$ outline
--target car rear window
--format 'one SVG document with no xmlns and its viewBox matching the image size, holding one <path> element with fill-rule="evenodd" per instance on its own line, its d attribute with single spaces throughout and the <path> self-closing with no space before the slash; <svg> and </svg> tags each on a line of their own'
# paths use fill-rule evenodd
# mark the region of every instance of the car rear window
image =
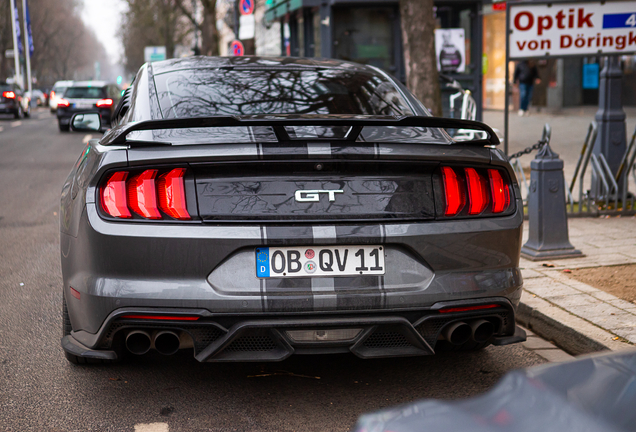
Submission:
<svg viewBox="0 0 636 432">
<path fill-rule="evenodd" d="M 394 84 L 378 74 L 342 69 L 300 69 L 280 68 L 254 69 L 240 68 L 183 70 L 154 75 L 162 113 L 165 118 L 197 117 L 219 115 L 298 114 L 350 114 L 373 115 L 413 115 L 412 110 Z"/>
<path fill-rule="evenodd" d="M 52 92 L 54 92 L 58 95 L 60 96 L 64 94 L 64 93 L 67 89 L 67 87 L 54 87 L 52 90 Z"/>
<path fill-rule="evenodd" d="M 100 87 L 70 87 L 64 93 L 64 97 L 74 99 L 80 99 L 84 98 L 89 99 L 96 99 L 103 98 L 107 96 L 106 92 L 106 88 Z"/>
</svg>

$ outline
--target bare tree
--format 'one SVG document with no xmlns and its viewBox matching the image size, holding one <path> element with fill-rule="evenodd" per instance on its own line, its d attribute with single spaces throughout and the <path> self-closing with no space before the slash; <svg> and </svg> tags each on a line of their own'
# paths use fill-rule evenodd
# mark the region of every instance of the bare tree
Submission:
<svg viewBox="0 0 636 432">
<path fill-rule="evenodd" d="M 124 48 L 125 64 L 126 71 L 134 73 L 144 62 L 144 46 L 166 46 L 166 58 L 173 58 L 175 46 L 184 42 L 189 33 L 192 33 L 192 26 L 187 25 L 187 19 L 182 11 L 177 5 L 177 0 L 126 0 L 129 10 L 122 15 L 121 36 Z"/>
<path fill-rule="evenodd" d="M 91 29 L 84 24 L 79 14 L 80 3 L 76 0 L 29 0 L 29 7 L 34 48 L 34 52 L 31 61 L 33 76 L 37 78 L 39 86 L 51 86 L 56 80 L 67 79 L 89 79 L 94 77 L 95 69 L 95 62 L 99 62 L 104 73 L 109 71 L 109 61 L 105 49 L 97 39 Z M 0 48 L 3 54 L 5 49 L 12 48 L 12 40 L 9 1 L 3 0 L 0 4 Z M 6 79 L 11 72 L 13 61 L 10 66 L 6 61 L 2 60 L 0 71 L 1 79 Z M 18 1 L 17 6 L 22 17 L 22 3 Z"/>
<path fill-rule="evenodd" d="M 400 0 L 400 10 L 407 81 L 407 87 L 436 115 L 441 115 L 442 111 L 438 72 L 436 64 L 434 29 L 435 23 L 433 8 L 433 0 Z"/>
<path fill-rule="evenodd" d="M 204 55 L 213 56 L 219 54 L 219 37 L 216 25 L 216 6 L 217 0 L 198 0 L 202 8 L 202 13 L 203 17 L 201 23 L 199 24 L 193 12 L 192 8 L 187 5 L 184 0 L 175 0 L 177 6 L 182 12 L 191 22 L 196 27 L 201 28 L 201 53 Z"/>
</svg>

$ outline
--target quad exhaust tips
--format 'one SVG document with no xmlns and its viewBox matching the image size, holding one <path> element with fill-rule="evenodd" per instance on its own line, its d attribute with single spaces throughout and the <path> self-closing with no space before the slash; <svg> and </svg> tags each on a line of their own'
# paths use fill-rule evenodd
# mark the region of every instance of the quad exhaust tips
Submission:
<svg viewBox="0 0 636 432">
<path fill-rule="evenodd" d="M 126 347 L 132 354 L 138 355 L 142 355 L 146 353 L 150 350 L 151 346 L 151 340 L 150 335 L 145 331 L 139 330 L 135 330 L 128 333 L 125 341 Z"/>
<path fill-rule="evenodd" d="M 127 336 L 125 341 L 126 347 L 132 354 L 139 355 L 145 354 L 152 348 L 156 349 L 160 354 L 167 355 L 175 354 L 179 350 L 180 344 L 180 339 L 178 334 L 172 331 L 164 330 L 156 332 L 152 337 L 148 332 L 141 330 L 132 330 Z"/>
<path fill-rule="evenodd" d="M 155 336 L 154 341 L 154 345 L 156 350 L 160 353 L 164 355 L 170 355 L 174 354 L 179 350 L 180 342 L 179 336 L 175 332 L 169 331 L 159 331 Z"/>
<path fill-rule="evenodd" d="M 467 342 L 472 338 L 472 340 L 478 343 L 482 343 L 491 338 L 494 333 L 495 329 L 494 325 L 489 321 L 482 319 L 472 321 L 468 324 L 461 321 L 454 322 L 445 327 L 442 334 L 445 340 L 454 345 L 461 345 Z"/>
</svg>

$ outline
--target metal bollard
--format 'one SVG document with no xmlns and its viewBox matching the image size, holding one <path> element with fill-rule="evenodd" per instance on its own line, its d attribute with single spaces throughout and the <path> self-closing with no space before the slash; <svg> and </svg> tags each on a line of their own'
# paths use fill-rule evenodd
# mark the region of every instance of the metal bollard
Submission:
<svg viewBox="0 0 636 432">
<path fill-rule="evenodd" d="M 534 261 L 562 258 L 580 257 L 584 256 L 581 251 L 574 249 L 569 240 L 567 219 L 563 168 L 564 164 L 557 154 L 553 152 L 548 143 L 546 143 L 531 163 L 531 179 L 528 198 L 529 238 L 521 249 L 521 257 Z"/>
</svg>

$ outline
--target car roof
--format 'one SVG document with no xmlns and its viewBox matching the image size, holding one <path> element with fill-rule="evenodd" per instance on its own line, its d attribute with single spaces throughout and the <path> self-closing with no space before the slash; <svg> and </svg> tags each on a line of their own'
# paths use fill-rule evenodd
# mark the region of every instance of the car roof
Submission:
<svg viewBox="0 0 636 432">
<path fill-rule="evenodd" d="M 100 81 L 92 80 L 90 81 L 77 81 L 72 83 L 71 87 L 103 87 L 109 85 L 109 83 L 105 81 Z"/>
<path fill-rule="evenodd" d="M 287 67 L 291 69 L 299 69 L 334 68 L 377 73 L 377 69 L 360 64 L 341 60 L 317 58 L 291 57 L 271 57 L 249 56 L 216 57 L 198 56 L 194 56 L 149 63 L 154 74 L 159 74 L 172 71 L 205 68 L 243 67 L 250 68 L 250 67 L 262 69 Z"/>
<path fill-rule="evenodd" d="M 73 81 L 71 80 L 64 80 L 55 82 L 54 87 L 67 87 L 73 84 Z"/>
</svg>

